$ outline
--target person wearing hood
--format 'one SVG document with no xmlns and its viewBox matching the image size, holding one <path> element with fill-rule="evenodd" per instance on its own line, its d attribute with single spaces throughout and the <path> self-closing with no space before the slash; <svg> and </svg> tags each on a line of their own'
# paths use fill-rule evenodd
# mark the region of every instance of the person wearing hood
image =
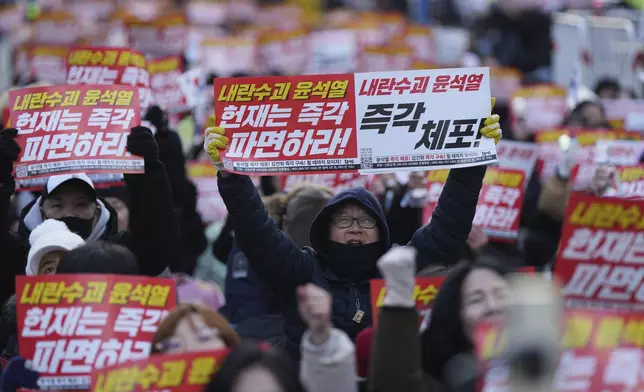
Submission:
<svg viewBox="0 0 644 392">
<path fill-rule="evenodd" d="M 15 291 L 14 276 L 24 271 L 29 248 L 28 241 L 31 232 L 46 219 L 54 219 L 65 223 L 68 228 L 85 240 L 100 240 L 118 243 L 130 249 L 136 257 L 141 275 L 159 275 L 171 262 L 179 257 L 179 236 L 170 187 L 164 165 L 160 162 L 157 144 L 149 128 L 139 126 L 133 128 L 127 140 L 127 149 L 131 154 L 143 157 L 145 164 L 145 174 L 123 175 L 130 197 L 130 229 L 118 232 L 117 214 L 108 204 L 98 197 L 91 179 L 86 174 L 63 174 L 50 177 L 41 196 L 22 209 L 18 234 L 10 232 L 6 222 L 10 196 L 14 191 L 13 164 L 18 158 L 20 149 L 15 140 L 17 129 L 6 129 L 0 132 L 0 248 L 3 252 L 2 283 L 3 290 L 0 299 L 4 300 Z"/>
<path fill-rule="evenodd" d="M 299 343 L 305 328 L 297 312 L 297 302 L 293 293 L 298 285 L 313 283 L 329 291 L 333 297 L 333 324 L 354 339 L 360 331 L 371 325 L 371 314 L 369 280 L 380 276 L 375 262 L 391 247 L 389 230 L 384 212 L 376 198 L 364 188 L 355 188 L 342 191 L 329 201 L 313 221 L 309 232 L 311 245 L 302 249 L 288 236 L 283 233 L 269 216 L 255 187 L 249 177 L 225 172 L 221 164 L 220 152 L 227 148 L 229 141 L 223 128 L 215 126 L 215 118 L 210 118 L 204 147 L 218 168 L 218 186 L 233 226 L 237 244 L 251 265 L 281 299 L 281 310 L 285 319 L 287 340 L 286 349 L 294 358 L 299 358 Z M 466 243 L 475 211 L 486 167 L 478 166 L 451 170 L 430 224 L 423 227 L 415 233 L 409 244 L 418 251 L 418 270 L 436 261 L 455 263 Z M 498 141 L 501 137 L 498 115 L 494 115 L 487 118 L 481 133 Z"/>
<path fill-rule="evenodd" d="M 40 275 L 52 275 L 56 273 L 60 260 L 64 254 L 72 250 L 85 244 L 85 241 L 77 234 L 70 231 L 65 223 L 52 219 L 47 219 L 33 230 L 29 237 L 30 246 L 25 274 L 29 276 Z"/>
</svg>

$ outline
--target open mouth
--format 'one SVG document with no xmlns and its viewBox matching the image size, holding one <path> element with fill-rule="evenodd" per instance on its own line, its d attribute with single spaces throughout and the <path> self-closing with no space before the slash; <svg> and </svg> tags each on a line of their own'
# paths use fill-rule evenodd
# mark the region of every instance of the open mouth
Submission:
<svg viewBox="0 0 644 392">
<path fill-rule="evenodd" d="M 354 239 L 352 239 L 347 242 L 349 245 L 358 246 L 358 245 L 362 245 L 362 241 Z"/>
</svg>

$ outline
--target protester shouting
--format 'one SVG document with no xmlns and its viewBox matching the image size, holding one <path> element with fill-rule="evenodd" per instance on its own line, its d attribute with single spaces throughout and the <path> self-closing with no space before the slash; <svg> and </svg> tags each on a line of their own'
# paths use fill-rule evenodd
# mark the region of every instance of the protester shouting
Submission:
<svg viewBox="0 0 644 392">
<path fill-rule="evenodd" d="M 132 129 L 127 141 L 127 149 L 131 154 L 143 157 L 145 164 L 145 174 L 125 175 L 125 181 L 130 197 L 130 230 L 118 232 L 117 227 L 117 214 L 108 204 L 98 197 L 92 181 L 85 174 L 64 174 L 50 177 L 41 196 L 24 208 L 21 215 L 18 235 L 9 231 L 7 219 L 9 199 L 15 189 L 15 182 L 12 175 L 13 165 L 19 156 L 20 150 L 15 138 L 18 132 L 15 128 L 0 131 L 0 247 L 3 253 L 0 299 L 4 302 L 15 290 L 14 276 L 24 271 L 29 248 L 28 241 L 30 233 L 46 219 L 55 219 L 63 222 L 74 232 L 85 240 L 102 240 L 121 244 L 132 250 L 137 259 L 139 272 L 144 275 L 159 275 L 172 261 L 177 259 L 179 251 L 179 234 L 170 187 L 164 165 L 159 161 L 158 146 L 149 128 L 139 126 Z"/>
<path fill-rule="evenodd" d="M 314 220 L 310 230 L 311 248 L 300 249 L 292 239 L 283 233 L 269 216 L 255 187 L 249 177 L 225 172 L 220 162 L 220 151 L 227 148 L 229 141 L 223 128 L 215 126 L 214 118 L 210 118 L 204 146 L 219 170 L 218 183 L 220 193 L 226 205 L 235 233 L 237 244 L 252 266 L 282 300 L 282 312 L 285 318 L 288 352 L 295 357 L 299 357 L 299 342 L 305 328 L 299 317 L 293 292 L 297 286 L 311 282 L 325 288 L 333 294 L 333 324 L 344 331 L 353 339 L 362 330 L 371 325 L 369 279 L 379 276 L 375 261 L 391 247 L 388 225 L 382 208 L 374 196 L 363 188 L 356 188 L 343 191 L 330 200 Z M 485 166 L 451 170 L 430 224 L 418 230 L 409 244 L 418 250 L 418 269 L 437 262 L 455 263 L 467 241 L 485 171 Z M 491 115 L 485 122 L 485 126 L 481 131 L 483 135 L 500 140 L 502 134 L 498 124 L 499 116 Z"/>
</svg>

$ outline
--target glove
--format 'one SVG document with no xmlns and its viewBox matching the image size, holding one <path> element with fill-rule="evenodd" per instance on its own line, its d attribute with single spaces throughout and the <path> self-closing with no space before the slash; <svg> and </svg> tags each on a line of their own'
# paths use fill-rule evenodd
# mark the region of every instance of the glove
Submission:
<svg viewBox="0 0 644 392">
<path fill-rule="evenodd" d="M 560 138 L 559 145 L 562 152 L 559 160 L 556 166 L 556 173 L 560 179 L 564 180 L 568 180 L 571 171 L 575 164 L 577 160 L 577 156 L 578 150 L 577 143 L 574 139 L 570 139 L 565 134 L 564 136 L 569 139 L 565 140 Z"/>
<path fill-rule="evenodd" d="M 484 123 L 484 127 L 479 131 L 484 136 L 490 138 L 494 138 L 495 144 L 498 144 L 502 137 L 502 131 L 499 123 L 500 119 L 499 115 L 494 114 L 487 117 Z M 492 96 L 491 101 L 491 109 L 493 109 L 496 102 L 496 98 Z"/>
<path fill-rule="evenodd" d="M 229 138 L 225 136 L 225 129 L 216 125 L 215 127 L 216 121 L 215 115 L 207 119 L 207 128 L 205 132 L 206 135 L 204 143 L 204 149 L 210 157 L 214 165 L 218 170 L 223 171 L 223 167 L 220 156 L 221 152 L 227 148 L 229 143 Z"/>
<path fill-rule="evenodd" d="M 0 188 L 10 188 L 12 193 L 15 186 L 12 174 L 14 166 L 14 162 L 17 160 L 20 153 L 20 148 L 15 140 L 18 130 L 14 128 L 10 128 L 0 131 Z"/>
<path fill-rule="evenodd" d="M 416 252 L 414 248 L 408 247 L 396 247 L 391 249 L 380 258 L 377 264 L 385 280 L 387 291 L 383 303 L 384 306 L 389 306 L 411 308 L 415 308 L 415 303 L 413 299 L 413 294 L 415 283 L 416 259 Z"/>
<path fill-rule="evenodd" d="M 40 373 L 31 369 L 31 363 L 23 358 L 21 357 L 15 357 L 10 360 L 0 378 L 0 390 L 3 392 L 15 392 L 18 388 L 35 389 L 39 389 L 37 382 L 40 376 Z"/>
<path fill-rule="evenodd" d="M 127 142 L 127 150 L 132 154 L 143 158 L 145 163 L 146 168 L 156 165 L 159 157 L 159 152 L 157 143 L 150 129 L 142 126 L 133 127 L 129 136 L 128 137 Z"/>
</svg>

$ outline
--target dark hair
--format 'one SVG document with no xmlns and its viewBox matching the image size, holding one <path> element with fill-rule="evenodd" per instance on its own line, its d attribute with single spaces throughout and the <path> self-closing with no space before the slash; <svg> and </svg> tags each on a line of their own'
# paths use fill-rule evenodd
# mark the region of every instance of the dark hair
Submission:
<svg viewBox="0 0 644 392">
<path fill-rule="evenodd" d="M 605 110 L 601 103 L 594 101 L 590 100 L 586 100 L 577 104 L 564 121 L 562 126 L 585 126 L 585 121 L 583 117 L 583 112 L 586 107 L 591 106 L 595 106 L 599 108 L 602 114 L 602 118 L 604 119 L 604 123 L 602 125 L 603 128 L 612 128 L 608 122 Z"/>
<path fill-rule="evenodd" d="M 597 82 L 595 89 L 595 93 L 598 95 L 600 94 L 601 90 L 607 89 L 616 90 L 618 93 L 621 89 L 620 85 L 618 81 L 618 80 L 608 77 L 604 77 Z"/>
<path fill-rule="evenodd" d="M 463 283 L 469 274 L 476 269 L 489 269 L 504 277 L 513 270 L 490 259 L 482 259 L 472 263 L 463 263 L 456 266 L 449 272 L 435 299 L 432 309 L 430 324 L 421 337 L 423 369 L 437 380 L 443 381 L 444 367 L 451 358 L 460 354 L 470 354 L 473 350 L 473 344 L 466 333 L 461 316 L 462 289 Z"/>
<path fill-rule="evenodd" d="M 84 245 L 64 254 L 57 269 L 57 274 L 87 273 L 104 274 L 112 274 L 135 275 L 139 274 L 137 260 L 131 251 L 125 247 L 117 244 L 101 241 L 90 241 Z"/>
<path fill-rule="evenodd" d="M 299 379 L 297 364 L 292 361 L 287 355 L 275 348 L 270 347 L 266 348 L 261 347 L 254 343 L 242 343 L 229 354 L 216 374 L 206 389 L 206 392 L 230 392 L 239 377 L 243 377 L 243 373 L 248 369 L 256 365 L 270 371 L 285 392 L 304 392 L 305 390 Z"/>
</svg>

